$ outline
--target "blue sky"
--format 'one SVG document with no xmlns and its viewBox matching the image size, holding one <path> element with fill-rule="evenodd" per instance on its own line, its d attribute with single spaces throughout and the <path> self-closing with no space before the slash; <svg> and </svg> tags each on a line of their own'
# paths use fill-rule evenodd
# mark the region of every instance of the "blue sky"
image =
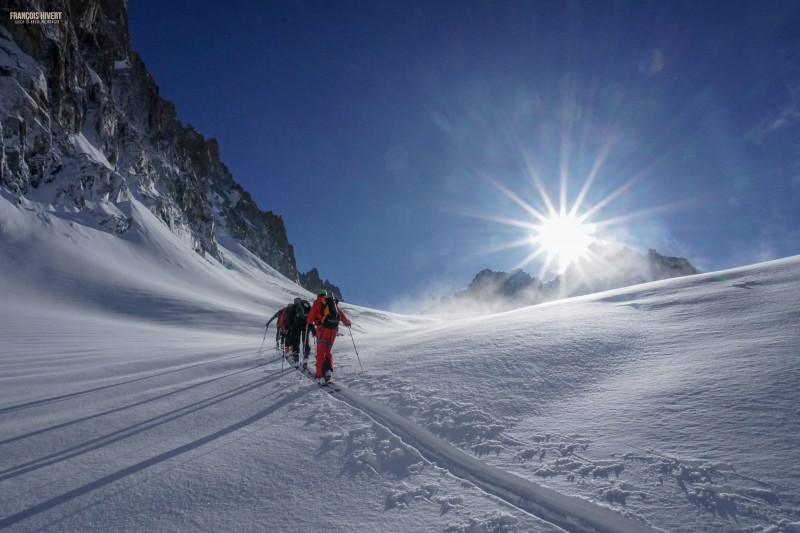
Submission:
<svg viewBox="0 0 800 533">
<path fill-rule="evenodd" d="M 376 307 L 466 286 L 481 269 L 508 270 L 518 266 L 546 278 L 554 274 L 539 259 L 524 265 L 531 252 L 530 229 L 515 224 L 534 222 L 525 204 L 542 213 L 547 198 L 592 213 L 587 222 L 602 223 L 602 235 L 636 248 L 686 257 L 702 270 L 715 270 L 800 253 L 800 4 L 794 1 L 567 1 L 508 2 L 500 1 L 271 1 L 222 3 L 201 1 L 129 2 L 131 40 L 166 98 L 176 104 L 180 120 L 219 142 L 224 163 L 262 209 L 282 214 L 301 271 L 313 267 L 342 288 L 346 301 Z"/>
</svg>

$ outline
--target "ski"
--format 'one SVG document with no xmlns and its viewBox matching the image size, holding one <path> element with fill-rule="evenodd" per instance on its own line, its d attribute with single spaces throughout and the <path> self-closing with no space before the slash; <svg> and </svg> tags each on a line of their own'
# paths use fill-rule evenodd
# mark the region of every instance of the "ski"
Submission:
<svg viewBox="0 0 800 533">
<path fill-rule="evenodd" d="M 316 382 L 315 373 L 310 364 L 305 370 L 302 365 L 295 367 L 291 362 L 289 367 L 299 372 L 316 384 L 317 384 L 319 388 L 324 390 L 327 392 L 332 394 L 336 392 L 340 392 L 341 388 L 331 382 L 321 385 Z"/>
<path fill-rule="evenodd" d="M 329 382 L 324 385 L 319 385 L 320 388 L 325 390 L 330 393 L 339 392 L 341 391 L 341 388 L 340 388 L 333 383 Z"/>
</svg>

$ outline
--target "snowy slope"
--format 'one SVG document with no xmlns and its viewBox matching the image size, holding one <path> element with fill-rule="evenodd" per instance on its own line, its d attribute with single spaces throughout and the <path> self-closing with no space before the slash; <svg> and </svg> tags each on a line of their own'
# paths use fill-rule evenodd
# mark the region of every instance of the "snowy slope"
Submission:
<svg viewBox="0 0 800 533">
<path fill-rule="evenodd" d="M 593 531 L 800 531 L 800 359 L 800 257 L 735 270 L 664 281 L 482 317 L 452 319 L 409 317 L 344 305 L 354 323 L 353 338 L 341 336 L 335 347 L 337 380 L 343 391 L 329 394 L 280 362 L 271 330 L 261 351 L 265 320 L 296 295 L 311 296 L 221 235 L 227 267 L 196 254 L 135 199 L 119 208 L 138 222 L 122 236 L 110 235 L 75 213 L 1 194 L 0 216 L 0 526 L 15 531 Z"/>
</svg>

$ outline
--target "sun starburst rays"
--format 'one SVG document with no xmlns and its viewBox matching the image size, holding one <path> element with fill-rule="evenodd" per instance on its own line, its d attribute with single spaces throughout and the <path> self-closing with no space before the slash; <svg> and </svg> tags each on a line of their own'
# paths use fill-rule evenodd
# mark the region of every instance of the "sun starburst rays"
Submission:
<svg viewBox="0 0 800 533">
<path fill-rule="evenodd" d="M 605 253 L 655 226 L 633 227 L 631 221 L 674 208 L 687 203 L 630 209 L 630 205 L 618 204 L 634 187 L 647 179 L 668 154 L 664 153 L 638 168 L 631 168 L 622 128 L 614 121 L 599 125 L 587 115 L 592 107 L 580 106 L 574 98 L 565 98 L 560 109 L 560 136 L 547 135 L 545 122 L 540 136 L 533 130 L 525 131 L 498 119 L 499 129 L 510 150 L 508 159 L 498 160 L 497 173 L 483 169 L 481 177 L 509 201 L 494 205 L 496 212 L 476 216 L 474 208 L 469 210 L 468 216 L 484 219 L 511 228 L 503 235 L 491 234 L 487 248 L 478 253 L 495 253 L 517 248 L 529 252 L 512 268 L 523 269 L 534 263 L 539 267 L 538 278 L 552 277 L 570 271 L 569 275 L 582 280 L 591 278 L 590 266 L 603 269 L 602 258 Z M 521 210 L 521 217 L 510 213 L 517 209 Z M 586 159 L 592 151 L 593 159 Z"/>
<path fill-rule="evenodd" d="M 595 234 L 598 225 L 588 221 L 590 212 L 581 212 L 581 205 L 577 202 L 571 206 L 567 205 L 566 191 L 559 191 L 559 203 L 558 208 L 549 196 L 540 179 L 535 174 L 531 174 L 540 199 L 545 206 L 544 210 L 537 209 L 519 195 L 495 180 L 489 179 L 490 183 L 505 196 L 524 210 L 531 218 L 527 220 L 501 216 L 492 216 L 484 218 L 506 225 L 523 229 L 527 234 L 526 238 L 517 240 L 494 246 L 493 251 L 527 246 L 532 248 L 530 253 L 514 268 L 522 268 L 538 260 L 542 265 L 539 277 L 554 270 L 561 274 L 572 265 L 589 256 L 591 244 L 596 240 Z M 582 191 L 581 199 L 585 198 L 585 191 Z"/>
</svg>

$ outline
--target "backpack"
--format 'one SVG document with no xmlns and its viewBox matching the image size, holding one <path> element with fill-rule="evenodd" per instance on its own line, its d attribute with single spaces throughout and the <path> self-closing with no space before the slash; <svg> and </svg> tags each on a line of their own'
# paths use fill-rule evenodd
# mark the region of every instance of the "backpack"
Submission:
<svg viewBox="0 0 800 533">
<path fill-rule="evenodd" d="M 307 301 L 303 301 L 300 303 L 294 305 L 295 309 L 294 312 L 295 326 L 301 329 L 305 327 L 308 314 L 310 309 L 310 305 Z"/>
<path fill-rule="evenodd" d="M 322 309 L 322 326 L 327 328 L 334 329 L 339 327 L 339 313 L 335 301 L 332 297 L 327 297 L 326 302 Z"/>
<path fill-rule="evenodd" d="M 304 328 L 308 314 L 308 310 L 304 304 L 305 302 L 290 305 L 287 311 L 286 320 L 287 327 L 291 328 L 302 329 Z"/>
</svg>

